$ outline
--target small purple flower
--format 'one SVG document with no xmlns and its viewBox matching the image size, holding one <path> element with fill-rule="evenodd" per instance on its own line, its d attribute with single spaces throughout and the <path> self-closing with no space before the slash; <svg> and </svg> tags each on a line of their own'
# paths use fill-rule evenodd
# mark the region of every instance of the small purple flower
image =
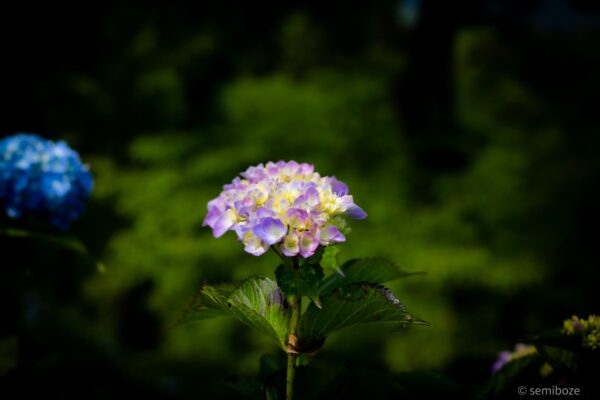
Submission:
<svg viewBox="0 0 600 400">
<path fill-rule="evenodd" d="M 504 351 L 500 352 L 497 359 L 492 366 L 492 373 L 494 374 L 500 370 L 504 365 L 510 361 L 512 354 L 511 352 L 507 351 Z"/>
<path fill-rule="evenodd" d="M 349 190 L 347 185 L 344 183 L 340 181 L 334 176 L 329 178 L 329 182 L 331 186 L 332 190 L 336 195 L 341 196 L 347 195 Z"/>
<path fill-rule="evenodd" d="M 313 209 L 319 205 L 320 203 L 319 195 L 318 191 L 314 185 L 309 187 L 306 191 L 305 195 L 305 202 L 309 209 Z"/>
<path fill-rule="evenodd" d="M 217 222 L 220 217 L 222 213 L 222 211 L 216 206 L 209 206 L 209 211 L 206 216 L 203 223 L 203 226 L 209 226 L 213 229 L 216 222 Z"/>
<path fill-rule="evenodd" d="M 300 235 L 299 251 L 300 255 L 305 258 L 311 257 L 315 252 L 319 245 L 319 238 L 318 231 L 316 235 L 310 232 L 306 231 Z"/>
<path fill-rule="evenodd" d="M 302 209 L 298 208 L 291 208 L 286 211 L 287 222 L 289 226 L 293 228 L 307 229 L 309 225 L 309 219 L 310 217 L 308 212 Z"/>
<path fill-rule="evenodd" d="M 245 240 L 247 243 L 244 248 L 245 251 L 253 255 L 258 256 L 263 255 L 268 249 L 268 245 L 264 244 L 257 236 L 253 236 Z"/>
<path fill-rule="evenodd" d="M 259 238 L 265 242 L 270 245 L 274 244 L 280 241 L 285 235 L 287 231 L 286 227 L 280 220 L 275 218 L 268 217 L 262 219 L 260 223 L 254 227 L 254 232 Z"/>
<path fill-rule="evenodd" d="M 321 229 L 320 233 L 320 244 L 327 245 L 332 243 L 343 242 L 346 240 L 344 236 L 337 227 L 333 226 L 328 226 Z"/>
<path fill-rule="evenodd" d="M 300 252 L 299 243 L 299 234 L 295 231 L 291 231 L 284 239 L 281 248 L 282 253 L 287 256 L 290 257 L 296 256 Z"/>
<path fill-rule="evenodd" d="M 502 368 L 508 363 L 514 360 L 535 354 L 537 351 L 535 346 L 527 344 L 521 343 L 517 343 L 515 346 L 514 351 L 504 351 L 500 352 L 497 359 L 492 366 L 491 370 L 493 374 L 497 372 Z"/>
<path fill-rule="evenodd" d="M 366 212 L 360 208 L 360 207 L 355 204 L 351 204 L 353 205 L 349 206 L 345 213 L 345 215 L 353 219 L 365 219 L 367 216 Z"/>
<path fill-rule="evenodd" d="M 236 213 L 233 209 L 229 209 L 221 214 L 214 224 L 213 229 L 213 234 L 216 239 L 221 236 L 231 228 L 235 223 L 237 219 Z"/>
</svg>

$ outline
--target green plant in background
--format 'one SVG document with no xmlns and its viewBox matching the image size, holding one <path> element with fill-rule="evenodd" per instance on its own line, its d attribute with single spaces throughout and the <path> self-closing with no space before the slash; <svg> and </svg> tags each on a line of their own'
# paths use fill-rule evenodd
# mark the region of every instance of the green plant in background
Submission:
<svg viewBox="0 0 600 400">
<path fill-rule="evenodd" d="M 266 277 L 253 276 L 238 284 L 204 285 L 181 321 L 185 322 L 223 316 L 232 316 L 274 340 L 288 354 L 286 386 L 286 399 L 293 399 L 295 370 L 302 356 L 313 355 L 319 351 L 330 334 L 352 325 L 373 322 L 397 322 L 403 326 L 425 323 L 409 313 L 392 292 L 380 283 L 411 275 L 395 267 L 393 263 L 379 259 L 356 259 L 339 266 L 337 261 L 338 249 L 332 245 L 346 240 L 345 236 L 349 231 L 345 218 L 364 219 L 367 215 L 354 201 L 345 184 L 334 177 L 321 177 L 310 164 L 282 161 L 249 168 L 227 185 L 219 196 L 208 203 L 208 211 L 204 223 L 212 228 L 215 237 L 220 237 L 228 231 L 234 231 L 248 253 L 259 256 L 270 250 L 274 251 L 283 262 L 275 271 L 276 281 Z M 303 307 L 303 299 L 310 300 Z"/>
<path fill-rule="evenodd" d="M 50 262 L 36 264 L 30 263 L 29 253 L 40 253 L 49 258 L 58 252 L 64 251 L 63 257 L 80 256 L 87 262 L 94 261 L 84 244 L 67 232 L 72 224 L 79 219 L 85 208 L 93 187 L 93 179 L 88 166 L 82 163 L 79 154 L 63 141 L 55 142 L 30 133 L 19 133 L 0 139 L 0 240 L 10 245 L 0 250 L 3 257 L 0 281 L 5 285 L 2 289 L 0 316 L 3 325 L 0 331 L 0 378 L 19 366 L 23 354 L 32 350 L 27 338 L 33 332 L 38 333 L 42 319 L 39 307 L 49 308 L 56 298 L 53 291 L 61 291 L 54 284 L 55 280 L 47 275 L 60 276 L 61 282 L 68 282 L 73 271 L 62 264 L 60 272 L 51 269 Z M 10 259 L 18 259 L 18 264 Z M 100 269 L 103 264 L 96 263 Z"/>
<path fill-rule="evenodd" d="M 253 273 L 268 275 L 276 256 L 273 252 L 262 257 L 248 257 L 233 243 L 235 235 L 220 241 L 211 240 L 208 232 L 198 232 L 198 201 L 208 201 L 222 184 L 245 166 L 276 157 L 307 160 L 326 173 L 343 175 L 354 191 L 361 193 L 361 204 L 369 210 L 369 224 L 355 224 L 352 241 L 338 245 L 346 259 L 371 254 L 394 260 L 399 265 L 410 265 L 430 272 L 428 279 L 420 279 L 419 290 L 402 280 L 390 284 L 390 288 L 403 293 L 402 300 L 412 306 L 414 312 L 434 320 L 437 328 L 374 338 L 375 328 L 367 326 L 339 333 L 321 362 L 335 360 L 342 352 L 352 364 L 368 360 L 377 368 L 385 366 L 396 373 L 418 369 L 442 369 L 456 357 L 471 354 L 488 354 L 490 359 L 502 343 L 497 338 L 502 326 L 495 298 L 510 296 L 544 278 L 546 271 L 534 254 L 493 248 L 481 238 L 511 238 L 504 214 L 486 220 L 502 206 L 511 212 L 518 208 L 512 199 L 524 192 L 512 180 L 523 178 L 523 170 L 512 170 L 513 156 L 495 150 L 474 165 L 474 171 L 448 177 L 429 186 L 439 191 L 439 201 L 425 205 L 415 203 L 412 187 L 421 179 L 410 162 L 410 147 L 394 119 L 385 88 L 391 83 L 383 76 L 375 77 L 367 74 L 314 71 L 302 81 L 293 81 L 281 75 L 236 80 L 224 88 L 219 99 L 223 120 L 219 124 L 188 132 L 152 132 L 137 137 L 128 149 L 129 164 L 98 155 L 91 160 L 97 180 L 95 198 L 98 203 L 111 205 L 122 224 L 111 226 L 104 255 L 107 265 L 115 266 L 109 275 L 99 275 L 87 281 L 86 294 L 104 308 L 103 316 L 116 312 L 111 299 L 129 291 L 144 280 L 151 280 L 155 286 L 148 300 L 149 309 L 170 326 L 173 310 L 190 296 L 202 281 L 238 281 Z M 171 331 L 160 346 L 166 358 L 177 360 L 192 355 L 210 365 L 237 363 L 232 368 L 242 375 L 257 374 L 256 356 L 268 350 L 268 343 L 250 331 L 241 334 L 256 345 L 243 352 L 231 350 L 236 321 L 219 318 L 208 323 Z M 481 301 L 469 302 L 465 313 L 454 306 L 451 294 L 465 286 L 485 294 Z M 479 329 L 463 331 L 467 319 Z M 106 225 L 106 217 L 94 221 L 95 227 Z M 198 334 L 211 339 L 198 343 Z M 500 174 L 508 184 L 497 184 Z M 390 224 L 391 219 L 407 223 Z M 483 195 L 493 189 L 494 196 Z M 483 237 L 482 230 L 492 235 Z"/>
</svg>

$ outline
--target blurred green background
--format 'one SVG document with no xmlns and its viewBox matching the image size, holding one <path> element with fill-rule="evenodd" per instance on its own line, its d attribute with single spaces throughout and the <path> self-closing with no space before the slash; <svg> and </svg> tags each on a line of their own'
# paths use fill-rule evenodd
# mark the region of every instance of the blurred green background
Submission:
<svg viewBox="0 0 600 400">
<path fill-rule="evenodd" d="M 468 1 L 399 0 L 351 4 L 347 2 L 282 2 L 274 4 L 175 1 L 164 3 L 110 1 L 65 7 L 50 3 L 32 9 L 14 4 L 2 17 L 3 98 L 0 137 L 24 131 L 67 141 L 90 166 L 96 185 L 87 212 L 73 230 L 105 267 L 99 270 L 85 257 L 40 240 L 1 238 L 3 278 L 0 282 L 3 304 L 0 352 L 20 354 L 1 368 L 0 389 L 59 398 L 103 398 L 126 392 L 151 398 L 240 397 L 224 383 L 258 375 L 262 354 L 278 355 L 277 346 L 232 320 L 216 320 L 170 329 L 202 282 L 238 281 L 254 273 L 271 276 L 278 259 L 272 254 L 257 258 L 245 253 L 232 234 L 218 240 L 202 225 L 207 203 L 241 170 L 261 162 L 292 159 L 312 163 L 322 175 L 334 175 L 348 184 L 356 202 L 370 214 L 366 221 L 352 221 L 353 232 L 341 247 L 341 259 L 374 255 L 388 257 L 407 270 L 428 272 L 390 286 L 405 305 L 432 325 L 401 332 L 375 325 L 351 329 L 332 336 L 314 363 L 330 370 L 339 366 L 385 372 L 428 371 L 440 373 L 469 388 L 483 383 L 498 352 L 512 347 L 518 339 L 561 324 L 562 318 L 598 312 L 597 193 L 600 168 L 597 101 L 600 90 L 600 6 L 582 1 Z"/>
</svg>

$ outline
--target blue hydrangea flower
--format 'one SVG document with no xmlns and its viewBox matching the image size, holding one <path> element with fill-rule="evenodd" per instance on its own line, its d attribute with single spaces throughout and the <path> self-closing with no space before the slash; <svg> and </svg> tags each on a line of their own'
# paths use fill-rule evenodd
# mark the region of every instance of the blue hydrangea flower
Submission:
<svg viewBox="0 0 600 400">
<path fill-rule="evenodd" d="M 67 229 L 83 212 L 86 199 L 91 193 L 94 182 L 87 166 L 82 164 L 79 155 L 63 141 L 55 142 L 30 134 L 19 133 L 0 140 L 0 204 L 10 218 L 18 218 L 32 216 L 44 220 L 61 229 Z"/>
</svg>

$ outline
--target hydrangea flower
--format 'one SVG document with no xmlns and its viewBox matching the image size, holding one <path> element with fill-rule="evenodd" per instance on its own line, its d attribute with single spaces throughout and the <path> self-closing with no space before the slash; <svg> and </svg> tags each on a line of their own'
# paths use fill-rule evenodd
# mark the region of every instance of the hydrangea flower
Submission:
<svg viewBox="0 0 600 400">
<path fill-rule="evenodd" d="M 364 219 L 367 215 L 360 207 L 356 205 L 345 184 L 334 177 L 321 177 L 311 164 L 279 161 L 250 167 L 233 180 L 231 184 L 225 185 L 221 194 L 208 203 L 208 212 L 202 225 L 212 227 L 214 237 L 220 237 L 228 231 L 234 231 L 243 243 L 247 252 L 257 256 L 264 254 L 270 247 L 274 247 L 284 255 L 290 257 L 299 255 L 305 258 L 312 256 L 318 247 L 345 241 L 344 233 L 347 232 L 345 217 L 356 219 Z"/>
<path fill-rule="evenodd" d="M 582 336 L 582 345 L 593 350 L 600 349 L 600 316 L 594 315 L 589 315 L 588 319 L 584 319 L 574 315 L 569 319 L 565 320 L 563 323 L 563 333 L 569 336 L 574 335 Z"/>
<path fill-rule="evenodd" d="M 498 358 L 492 367 L 492 373 L 498 372 L 503 366 L 512 361 L 521 358 L 537 353 L 535 346 L 521 343 L 516 343 L 514 351 L 503 351 L 499 353 Z"/>
<path fill-rule="evenodd" d="M 54 142 L 32 134 L 19 133 L 0 140 L 0 203 L 9 217 L 18 218 L 30 215 L 46 221 L 59 228 L 65 229 L 81 215 L 85 205 L 85 199 L 90 195 L 93 185 L 93 180 L 87 166 L 83 165 L 78 154 L 62 141 Z"/>
</svg>

